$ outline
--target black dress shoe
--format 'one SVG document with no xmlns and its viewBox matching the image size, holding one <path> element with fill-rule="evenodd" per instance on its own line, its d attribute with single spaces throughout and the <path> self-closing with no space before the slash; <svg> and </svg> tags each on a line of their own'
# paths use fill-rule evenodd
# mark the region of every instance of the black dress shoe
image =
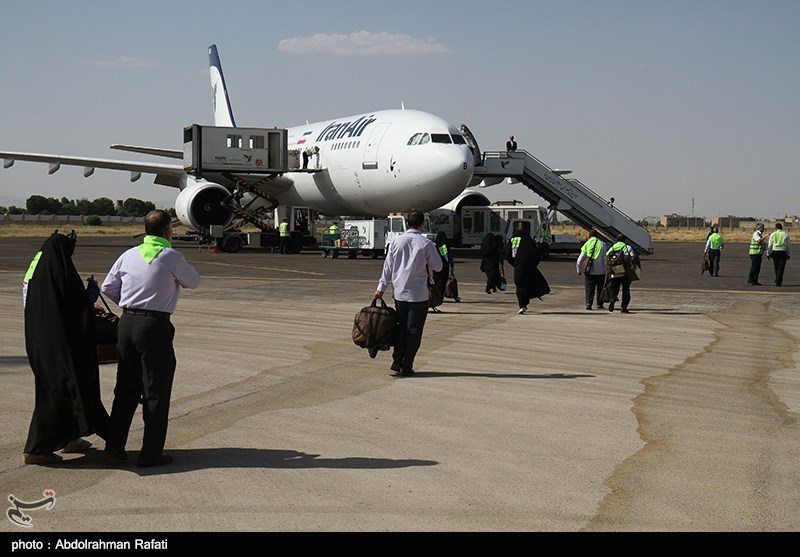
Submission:
<svg viewBox="0 0 800 557">
<path fill-rule="evenodd" d="M 391 371 L 396 372 L 400 372 L 402 368 L 400 363 L 393 362 L 390 367 Z"/>
<path fill-rule="evenodd" d="M 152 467 L 169 464 L 173 462 L 173 458 L 171 455 L 163 454 L 154 458 L 146 458 L 144 459 L 140 457 L 137 462 L 137 466 L 141 468 L 145 468 Z"/>
<path fill-rule="evenodd" d="M 105 446 L 104 453 L 114 460 L 121 461 L 125 461 L 129 459 L 129 455 L 125 450 L 121 449 L 112 448 Z"/>
<path fill-rule="evenodd" d="M 590 305 L 586 305 L 586 308 L 584 309 L 588 310 L 592 310 L 592 306 Z"/>
<path fill-rule="evenodd" d="M 399 371 L 393 374 L 396 377 L 410 377 L 415 375 L 415 372 L 412 370 L 408 371 Z"/>
</svg>

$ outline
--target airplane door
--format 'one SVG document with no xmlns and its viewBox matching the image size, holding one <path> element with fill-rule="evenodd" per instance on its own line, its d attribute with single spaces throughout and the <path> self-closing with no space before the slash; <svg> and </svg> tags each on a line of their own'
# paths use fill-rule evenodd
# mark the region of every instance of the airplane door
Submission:
<svg viewBox="0 0 800 557">
<path fill-rule="evenodd" d="M 482 164 L 482 157 L 480 149 L 478 145 L 477 141 L 471 131 L 466 125 L 462 123 L 460 128 L 461 132 L 464 137 L 466 142 L 473 154 L 475 166 L 476 165 Z"/>
<path fill-rule="evenodd" d="M 392 124 L 389 122 L 381 122 L 375 126 L 367 142 L 362 165 L 362 169 L 377 169 L 378 167 L 377 156 L 380 143 L 388 128 Z"/>
</svg>

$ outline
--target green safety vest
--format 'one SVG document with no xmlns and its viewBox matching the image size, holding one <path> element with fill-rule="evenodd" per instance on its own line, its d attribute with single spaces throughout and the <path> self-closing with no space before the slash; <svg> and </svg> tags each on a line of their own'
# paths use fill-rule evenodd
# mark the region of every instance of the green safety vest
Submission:
<svg viewBox="0 0 800 557">
<path fill-rule="evenodd" d="M 552 243 L 552 237 L 548 229 L 541 229 L 539 235 L 540 243 L 548 244 Z"/>
<path fill-rule="evenodd" d="M 787 233 L 782 230 L 776 230 L 772 235 L 772 251 L 786 251 L 787 249 L 786 243 Z"/>
<path fill-rule="evenodd" d="M 710 249 L 720 249 L 724 242 L 723 238 L 720 234 L 715 232 L 711 234 L 709 238 L 710 242 Z"/>
<path fill-rule="evenodd" d="M 281 222 L 279 226 L 279 233 L 281 237 L 288 237 L 289 235 L 289 227 L 288 223 L 284 222 Z"/>
<path fill-rule="evenodd" d="M 331 234 L 337 234 L 339 231 L 338 227 L 334 225 L 333 225 L 329 227 L 328 233 Z"/>
<path fill-rule="evenodd" d="M 764 247 L 763 242 L 759 242 L 758 240 L 761 240 L 763 236 L 761 231 L 757 231 L 751 238 L 749 250 L 749 255 L 761 255 L 764 251 Z"/>
<path fill-rule="evenodd" d="M 438 250 L 441 256 L 446 257 L 447 257 L 448 251 L 448 249 L 446 245 L 443 245 L 439 247 Z"/>
<path fill-rule="evenodd" d="M 596 259 L 599 257 L 602 246 L 602 242 L 596 237 L 592 237 L 581 247 L 581 252 L 591 259 Z"/>
</svg>

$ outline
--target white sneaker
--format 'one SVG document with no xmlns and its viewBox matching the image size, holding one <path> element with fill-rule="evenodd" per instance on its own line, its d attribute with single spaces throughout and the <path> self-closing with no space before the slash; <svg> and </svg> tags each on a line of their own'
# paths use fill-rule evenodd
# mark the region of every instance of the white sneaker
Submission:
<svg viewBox="0 0 800 557">
<path fill-rule="evenodd" d="M 527 310 L 527 307 L 523 307 L 518 310 L 518 314 L 520 315 L 524 314 Z"/>
</svg>

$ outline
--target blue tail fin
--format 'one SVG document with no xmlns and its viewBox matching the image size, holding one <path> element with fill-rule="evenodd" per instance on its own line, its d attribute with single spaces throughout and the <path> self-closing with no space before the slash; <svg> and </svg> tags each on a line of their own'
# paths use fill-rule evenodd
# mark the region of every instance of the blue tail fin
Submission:
<svg viewBox="0 0 800 557">
<path fill-rule="evenodd" d="M 219 57 L 216 45 L 209 46 L 209 58 L 210 72 L 214 118 L 215 125 L 222 127 L 236 127 L 231 107 Z"/>
</svg>

